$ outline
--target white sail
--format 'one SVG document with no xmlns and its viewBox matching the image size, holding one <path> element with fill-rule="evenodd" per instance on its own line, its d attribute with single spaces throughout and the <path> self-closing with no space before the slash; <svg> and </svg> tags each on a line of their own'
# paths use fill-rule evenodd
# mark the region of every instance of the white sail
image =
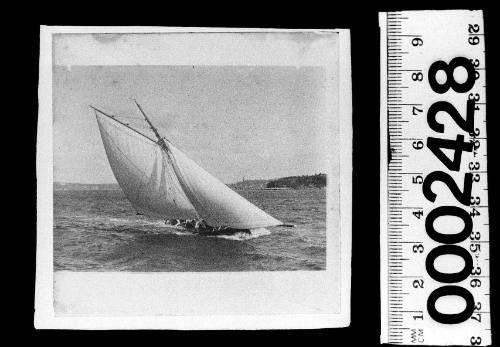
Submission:
<svg viewBox="0 0 500 347">
<path fill-rule="evenodd" d="M 136 211 L 142 214 L 163 219 L 171 218 L 182 219 L 190 219 L 199 217 L 196 211 L 184 193 L 177 178 L 166 153 L 152 140 L 101 114 L 96 112 L 99 127 L 107 156 L 113 172 L 120 186 Z"/>
<path fill-rule="evenodd" d="M 199 166 L 169 142 L 165 140 L 165 145 L 161 144 L 107 116 L 96 112 L 100 131 L 109 161 L 116 178 L 127 197 L 138 212 L 152 217 L 183 219 L 202 218 L 211 226 L 223 226 L 239 229 L 251 229 L 271 226 L 282 225 L 282 222 L 271 216 L 232 190 Z M 160 136 L 153 126 L 156 136 Z"/>
<path fill-rule="evenodd" d="M 268 214 L 232 190 L 223 183 L 199 166 L 173 145 L 168 142 L 168 148 L 173 160 L 174 168 L 184 191 L 200 216 L 210 225 L 215 226 L 223 225 L 238 229 L 251 229 L 255 228 L 282 225 L 283 223 Z"/>
</svg>

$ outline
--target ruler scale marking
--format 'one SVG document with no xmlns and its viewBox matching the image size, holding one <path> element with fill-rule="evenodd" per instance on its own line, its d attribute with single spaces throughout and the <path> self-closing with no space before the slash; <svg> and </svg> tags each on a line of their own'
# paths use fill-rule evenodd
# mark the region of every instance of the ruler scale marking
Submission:
<svg viewBox="0 0 500 347">
<path fill-rule="evenodd" d="M 482 11 L 409 11 L 380 14 L 382 71 L 381 90 L 381 206 L 385 206 L 381 214 L 381 339 L 382 343 L 401 344 L 469 345 L 480 346 L 490 344 L 489 289 L 488 197 L 486 161 L 485 94 L 484 37 Z M 471 214 L 473 222 L 470 237 L 455 244 L 470 254 L 473 262 L 471 274 L 456 283 L 442 283 L 432 278 L 426 270 L 426 257 L 441 244 L 431 239 L 426 231 L 424 222 L 430 212 L 443 205 L 456 206 Z M 463 57 L 477 60 L 474 69 L 476 81 L 468 92 L 446 91 L 440 94 L 432 90 L 429 80 L 431 63 L 441 60 L 448 65 L 454 57 Z M 438 289 L 450 285 L 466 289 L 473 297 L 474 311 L 463 322 L 448 324 L 434 320 L 435 314 L 428 311 L 427 298 Z M 469 94 L 475 99 L 474 127 L 479 134 L 463 133 L 448 115 L 435 116 L 438 123 L 444 123 L 444 133 L 437 133 L 428 126 L 426 115 L 430 106 L 438 100 L 449 102 L 463 118 L 466 113 L 465 105 Z M 465 173 L 476 175 L 472 185 L 470 205 L 461 205 L 446 188 L 438 189 L 438 183 L 431 185 L 437 196 L 434 202 L 428 201 L 423 195 L 422 183 L 432 172 L 441 171 L 449 175 L 462 190 Z M 428 148 L 428 138 L 454 139 L 458 135 L 463 135 L 464 141 L 473 143 L 473 151 L 463 151 L 458 172 L 448 170 Z M 453 301 L 445 307 L 460 311 L 460 305 Z M 437 300 L 436 311 L 442 308 Z M 445 298 L 457 298 L 449 294 Z M 437 268 L 437 259 L 433 266 Z"/>
</svg>

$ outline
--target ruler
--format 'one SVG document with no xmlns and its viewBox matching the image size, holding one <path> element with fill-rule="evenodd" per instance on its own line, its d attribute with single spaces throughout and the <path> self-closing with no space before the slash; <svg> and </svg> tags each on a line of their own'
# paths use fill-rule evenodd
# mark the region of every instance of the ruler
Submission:
<svg viewBox="0 0 500 347">
<path fill-rule="evenodd" d="M 489 281 L 489 231 L 486 136 L 485 49 L 482 11 L 414 11 L 381 13 L 379 17 L 381 30 L 381 343 L 416 345 L 487 345 L 491 343 Z"/>
</svg>

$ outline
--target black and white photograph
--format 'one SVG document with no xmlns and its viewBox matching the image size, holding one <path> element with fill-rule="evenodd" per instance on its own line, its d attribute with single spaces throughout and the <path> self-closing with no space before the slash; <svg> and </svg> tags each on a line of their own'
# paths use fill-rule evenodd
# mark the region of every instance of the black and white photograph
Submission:
<svg viewBox="0 0 500 347">
<path fill-rule="evenodd" d="M 35 327 L 40 328 L 99 329 L 261 329 L 341 327 L 349 324 L 350 283 L 352 139 L 349 34 L 348 30 L 295 30 L 116 27 L 41 27 L 40 101 L 37 148 L 38 224 Z"/>
</svg>

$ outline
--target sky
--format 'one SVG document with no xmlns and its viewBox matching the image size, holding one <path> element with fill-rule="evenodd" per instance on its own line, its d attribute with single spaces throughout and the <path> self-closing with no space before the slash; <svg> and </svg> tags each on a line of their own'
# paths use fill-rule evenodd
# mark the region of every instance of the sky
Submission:
<svg viewBox="0 0 500 347">
<path fill-rule="evenodd" d="M 180 149 L 206 170 L 227 184 L 245 179 L 264 179 L 326 172 L 325 151 L 328 151 L 327 142 L 334 135 L 325 122 L 327 118 L 325 89 L 326 76 L 324 67 L 301 66 L 148 66 L 133 65 L 119 66 L 101 66 L 55 65 L 53 72 L 54 181 L 77 183 L 112 183 L 116 182 L 107 160 L 95 117 L 88 105 L 93 105 L 107 113 L 123 116 L 133 126 L 140 128 L 146 126 L 132 99 L 136 99 L 160 131 Z"/>
</svg>

